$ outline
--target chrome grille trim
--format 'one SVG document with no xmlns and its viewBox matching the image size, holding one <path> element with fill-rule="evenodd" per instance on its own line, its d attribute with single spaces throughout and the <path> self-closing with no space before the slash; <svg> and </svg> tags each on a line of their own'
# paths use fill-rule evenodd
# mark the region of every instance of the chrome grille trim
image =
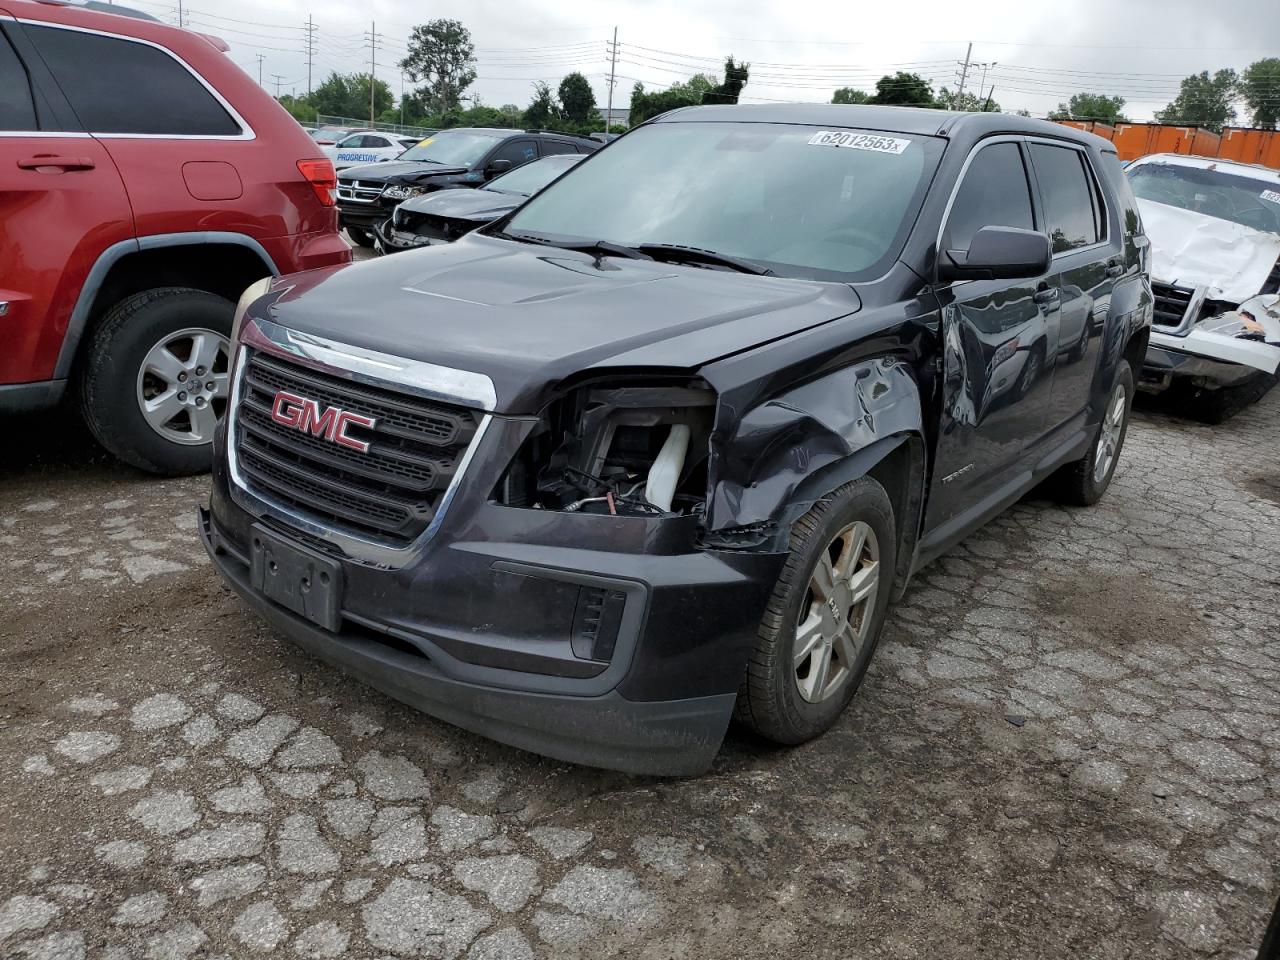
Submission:
<svg viewBox="0 0 1280 960">
<path fill-rule="evenodd" d="M 484 375 L 391 356 L 291 330 L 265 320 L 246 318 L 233 365 L 231 392 L 226 423 L 226 452 L 232 498 L 239 506 L 260 519 L 265 517 L 296 531 L 304 538 L 315 538 L 333 546 L 354 561 L 386 568 L 401 568 L 419 554 L 441 526 L 471 462 L 493 419 L 491 412 L 496 401 L 492 381 Z M 240 434 L 239 409 L 244 396 L 244 381 L 251 350 L 277 355 L 293 363 L 363 384 L 482 411 L 473 435 L 454 466 L 454 472 L 425 529 L 405 546 L 396 546 L 330 526 L 255 487 L 247 475 L 249 465 L 242 463 L 236 445 Z M 355 369 L 334 366 L 338 361 L 348 361 Z"/>
</svg>

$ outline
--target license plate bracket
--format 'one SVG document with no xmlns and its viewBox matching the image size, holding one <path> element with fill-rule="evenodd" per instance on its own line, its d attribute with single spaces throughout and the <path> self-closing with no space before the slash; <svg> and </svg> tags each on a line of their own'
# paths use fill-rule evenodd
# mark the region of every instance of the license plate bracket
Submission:
<svg viewBox="0 0 1280 960">
<path fill-rule="evenodd" d="M 318 552 L 281 537 L 260 524 L 256 524 L 251 528 L 250 559 L 250 581 L 253 588 L 267 598 L 329 631 L 336 632 L 340 627 L 343 589 L 342 569 L 337 561 Z"/>
</svg>

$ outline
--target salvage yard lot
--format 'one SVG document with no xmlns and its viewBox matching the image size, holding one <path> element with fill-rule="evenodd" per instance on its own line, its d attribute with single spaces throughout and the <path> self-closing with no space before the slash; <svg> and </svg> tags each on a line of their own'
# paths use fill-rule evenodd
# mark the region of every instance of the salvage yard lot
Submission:
<svg viewBox="0 0 1280 960">
<path fill-rule="evenodd" d="M 736 957 L 1253 957 L 1280 880 L 1280 390 L 1223 427 L 1212 428 L 1139 412 L 1112 489 L 1095 510 L 1068 510 L 1034 499 L 1021 504 L 921 574 L 892 616 L 862 693 L 832 733 L 797 750 L 773 750 L 733 733 L 708 776 L 653 781 L 556 764 L 468 735 L 395 704 L 275 638 L 217 581 L 194 534 L 193 514 L 209 480 L 151 481 L 106 460 L 61 419 L 9 421 L 0 489 L 0 954 L 37 957 L 303 956 L 516 958 L 537 956 Z"/>
</svg>

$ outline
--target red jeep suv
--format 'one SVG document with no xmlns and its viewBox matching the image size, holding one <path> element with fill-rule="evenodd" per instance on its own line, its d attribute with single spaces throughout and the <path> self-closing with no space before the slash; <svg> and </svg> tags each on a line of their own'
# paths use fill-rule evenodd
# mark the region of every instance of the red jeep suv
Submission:
<svg viewBox="0 0 1280 960">
<path fill-rule="evenodd" d="M 295 121 L 227 56 L 225 42 L 138 16 L 127 16 L 37 0 L 0 0 L 0 411 L 30 410 L 55 404 L 70 390 L 96 438 L 120 459 L 146 470 L 177 475 L 208 468 L 213 431 L 228 402 L 229 335 L 236 301 L 247 287 L 264 277 L 349 262 L 350 250 L 338 233 L 333 165 Z"/>
</svg>

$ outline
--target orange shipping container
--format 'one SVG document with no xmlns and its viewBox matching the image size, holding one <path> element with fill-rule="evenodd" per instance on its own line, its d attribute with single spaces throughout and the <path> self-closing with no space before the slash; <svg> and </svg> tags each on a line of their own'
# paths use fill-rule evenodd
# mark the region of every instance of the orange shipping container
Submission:
<svg viewBox="0 0 1280 960">
<path fill-rule="evenodd" d="M 1218 157 L 1248 164 L 1260 164 L 1280 169 L 1280 132 L 1250 128 L 1228 127 L 1224 129 Z"/>
</svg>

